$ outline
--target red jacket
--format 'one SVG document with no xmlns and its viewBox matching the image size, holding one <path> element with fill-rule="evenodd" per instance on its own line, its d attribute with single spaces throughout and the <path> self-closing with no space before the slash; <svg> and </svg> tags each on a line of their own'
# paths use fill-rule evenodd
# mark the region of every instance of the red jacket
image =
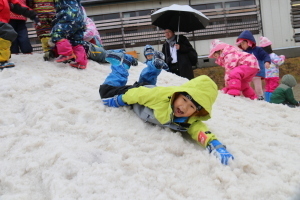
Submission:
<svg viewBox="0 0 300 200">
<path fill-rule="evenodd" d="M 10 19 L 22 20 L 26 21 L 28 19 L 22 15 L 16 14 L 14 12 L 10 12 Z M 26 4 L 26 0 L 19 0 L 20 3 L 27 6 Z"/>
<path fill-rule="evenodd" d="M 0 21 L 6 23 L 8 23 L 10 19 L 10 11 L 12 11 L 17 14 L 20 14 L 31 19 L 35 19 L 36 13 L 32 10 L 31 10 L 25 5 L 19 2 L 19 0 L 0 0 Z M 11 3 L 11 7 L 10 5 Z"/>
</svg>

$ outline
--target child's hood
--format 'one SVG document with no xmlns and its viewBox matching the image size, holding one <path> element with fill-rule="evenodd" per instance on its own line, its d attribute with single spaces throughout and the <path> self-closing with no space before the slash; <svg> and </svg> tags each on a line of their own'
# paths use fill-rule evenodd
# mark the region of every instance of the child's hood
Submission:
<svg viewBox="0 0 300 200">
<path fill-rule="evenodd" d="M 297 85 L 297 81 L 296 80 L 292 75 L 288 74 L 284 75 L 282 78 L 281 83 L 286 85 L 290 87 L 295 87 Z"/>
<path fill-rule="evenodd" d="M 212 108 L 212 106 L 216 99 L 218 94 L 218 89 L 216 83 L 209 77 L 205 75 L 202 75 L 195 78 L 180 86 L 179 87 L 180 91 L 177 92 L 186 92 L 191 95 L 193 99 L 205 109 L 209 114 L 209 119 L 211 114 Z"/>
<path fill-rule="evenodd" d="M 254 45 L 253 47 L 257 46 L 256 45 L 256 41 L 253 35 L 249 30 L 246 30 L 242 32 L 238 37 L 236 41 L 237 43 L 239 39 L 241 39 L 250 40 Z"/>
<path fill-rule="evenodd" d="M 153 56 L 154 52 L 154 48 L 150 45 L 146 45 L 144 48 L 144 55 L 146 59 L 146 56 L 152 54 Z"/>
</svg>

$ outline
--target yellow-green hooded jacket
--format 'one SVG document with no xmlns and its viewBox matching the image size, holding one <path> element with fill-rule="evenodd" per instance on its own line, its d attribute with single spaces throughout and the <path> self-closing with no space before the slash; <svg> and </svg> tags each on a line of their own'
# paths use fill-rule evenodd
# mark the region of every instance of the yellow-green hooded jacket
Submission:
<svg viewBox="0 0 300 200">
<path fill-rule="evenodd" d="M 204 147 L 212 140 L 217 139 L 214 134 L 211 134 L 208 130 L 207 126 L 202 122 L 211 118 L 212 106 L 216 99 L 218 92 L 217 86 L 214 81 L 204 74 L 195 78 L 180 86 L 160 87 L 155 87 L 151 88 L 142 86 L 143 87 L 134 88 L 130 89 L 124 94 L 122 98 L 124 102 L 131 105 L 133 104 L 133 109 L 139 117 L 146 121 L 165 127 L 167 127 L 179 131 L 187 131 L 191 136 L 195 140 Z M 187 92 L 196 102 L 202 106 L 205 110 L 202 109 L 202 114 L 189 117 L 184 125 L 173 122 L 174 115 L 173 114 L 172 104 L 175 94 L 179 92 Z"/>
</svg>

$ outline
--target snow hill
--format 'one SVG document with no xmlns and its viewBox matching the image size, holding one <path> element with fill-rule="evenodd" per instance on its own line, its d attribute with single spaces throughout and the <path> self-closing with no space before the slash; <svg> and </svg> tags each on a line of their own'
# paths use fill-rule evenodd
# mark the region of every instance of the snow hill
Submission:
<svg viewBox="0 0 300 200">
<path fill-rule="evenodd" d="M 240 97 L 233 97 L 220 93 L 213 108 L 213 117 L 207 123 L 211 130 L 234 156 L 235 160 L 227 166 L 223 166 L 218 160 L 186 136 L 145 123 L 137 117 L 129 107 L 117 108 L 105 107 L 100 100 L 98 91 L 99 86 L 110 72 L 110 65 L 89 61 L 87 69 L 79 70 L 66 65 L 43 61 L 42 54 L 13 55 L 10 61 L 15 63 L 17 67 L 1 70 L 0 75 L 0 106 L 1 110 L 0 127 L 0 200 L 71 200 L 75 199 L 92 200 L 134 199 L 145 200 L 180 200 L 184 199 L 193 200 L 199 199 L 220 200 L 275 200 L 300 199 L 300 178 L 299 167 L 300 157 L 299 108 L 291 108 L 260 101 L 253 101 Z M 163 71 L 158 79 L 158 85 L 163 86 L 180 85 L 188 80 Z M 134 83 L 145 65 L 139 61 L 138 67 L 131 67 L 128 84 Z"/>
</svg>

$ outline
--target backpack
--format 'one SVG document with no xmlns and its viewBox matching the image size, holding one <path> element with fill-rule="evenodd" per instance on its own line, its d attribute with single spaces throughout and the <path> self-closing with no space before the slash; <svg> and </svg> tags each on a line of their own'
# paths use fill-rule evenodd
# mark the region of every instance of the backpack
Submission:
<svg viewBox="0 0 300 200">
<path fill-rule="evenodd" d="M 190 48 L 192 49 L 188 52 L 188 57 L 192 65 L 192 66 L 196 66 L 196 65 L 198 61 L 198 54 L 194 48 Z"/>
</svg>

